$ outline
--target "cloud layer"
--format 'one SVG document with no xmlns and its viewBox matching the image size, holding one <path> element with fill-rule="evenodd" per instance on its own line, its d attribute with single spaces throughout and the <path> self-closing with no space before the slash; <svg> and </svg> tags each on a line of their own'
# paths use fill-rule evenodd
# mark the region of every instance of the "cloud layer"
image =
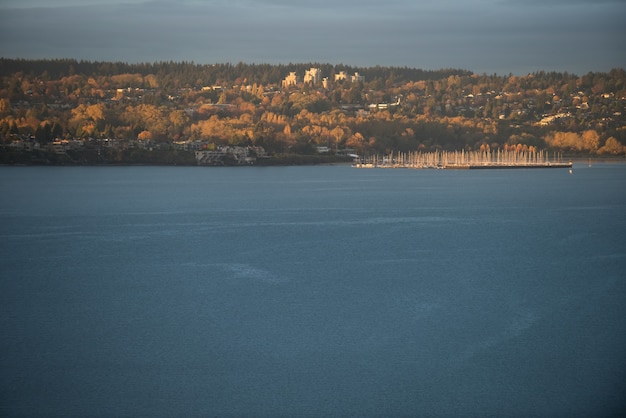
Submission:
<svg viewBox="0 0 626 418">
<path fill-rule="evenodd" d="M 361 66 L 380 65 L 410 66 L 428 69 L 463 68 L 478 72 L 523 74 L 537 70 L 571 71 L 578 74 L 626 66 L 626 54 L 623 47 L 626 35 L 622 19 L 626 14 L 626 3 L 619 1 L 587 2 L 580 0 L 574 2 L 525 0 L 454 0 L 420 1 L 393 0 L 384 2 L 370 0 L 330 1 L 275 0 L 153 1 L 107 5 L 86 3 L 54 8 L 52 0 L 43 7 L 35 0 L 23 0 L 21 8 L 0 8 L 0 55 L 7 57 L 42 58 L 70 58 L 135 62 L 181 60 L 203 63 L 244 61 L 262 63 L 317 62 L 342 63 Z"/>
</svg>

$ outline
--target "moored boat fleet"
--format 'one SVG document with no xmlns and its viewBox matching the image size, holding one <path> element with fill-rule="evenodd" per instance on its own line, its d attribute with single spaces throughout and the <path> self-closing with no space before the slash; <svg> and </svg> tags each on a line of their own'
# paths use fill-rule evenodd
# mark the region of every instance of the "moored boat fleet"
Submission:
<svg viewBox="0 0 626 418">
<path fill-rule="evenodd" d="M 484 169 L 527 168 L 572 168 L 572 161 L 565 162 L 560 153 L 550 153 L 542 150 L 518 151 L 507 151 L 503 150 L 491 151 L 462 151 L 407 152 L 396 152 L 385 155 L 376 155 L 355 158 L 353 167 L 360 168 L 403 168 L 426 169 Z"/>
</svg>

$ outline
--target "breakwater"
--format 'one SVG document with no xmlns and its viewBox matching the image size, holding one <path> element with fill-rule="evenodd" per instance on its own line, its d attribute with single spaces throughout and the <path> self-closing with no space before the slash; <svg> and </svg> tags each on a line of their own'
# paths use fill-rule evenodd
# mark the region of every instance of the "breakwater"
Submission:
<svg viewBox="0 0 626 418">
<path fill-rule="evenodd" d="M 518 151 L 507 151 L 503 150 L 489 151 L 470 151 L 460 150 L 462 151 L 407 152 L 394 152 L 384 155 L 374 155 L 356 158 L 353 165 L 357 168 L 403 168 L 426 169 L 494 169 L 521 168 L 565 168 L 572 167 L 572 161 L 564 161 L 560 153 L 550 153 L 542 150 Z"/>
</svg>

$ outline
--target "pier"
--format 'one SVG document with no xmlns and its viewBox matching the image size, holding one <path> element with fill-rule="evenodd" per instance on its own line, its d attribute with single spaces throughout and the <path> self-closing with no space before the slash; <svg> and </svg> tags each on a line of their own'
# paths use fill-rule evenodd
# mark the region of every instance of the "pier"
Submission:
<svg viewBox="0 0 626 418">
<path fill-rule="evenodd" d="M 572 161 L 564 162 L 560 153 L 550 153 L 546 151 L 505 151 L 501 150 L 493 151 L 462 151 L 409 152 L 395 152 L 382 156 L 376 155 L 355 159 L 353 167 L 360 168 L 402 168 L 425 169 L 503 169 L 526 168 L 572 168 Z"/>
</svg>

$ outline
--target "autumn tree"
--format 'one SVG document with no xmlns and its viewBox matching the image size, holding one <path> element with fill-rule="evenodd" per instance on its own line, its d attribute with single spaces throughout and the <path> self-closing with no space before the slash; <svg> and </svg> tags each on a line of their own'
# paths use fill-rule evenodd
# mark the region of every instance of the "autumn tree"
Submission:
<svg viewBox="0 0 626 418">
<path fill-rule="evenodd" d="M 581 134 L 574 132 L 553 132 L 547 135 L 545 139 L 546 143 L 549 147 L 563 150 L 576 151 L 585 151 L 591 153 L 595 152 L 598 148 L 599 144 L 599 134 L 594 130 L 587 130 Z"/>
<path fill-rule="evenodd" d="M 148 141 L 153 139 L 152 134 L 150 131 L 144 130 L 138 134 L 137 139 L 141 141 Z"/>
<path fill-rule="evenodd" d="M 613 137 L 609 137 L 606 141 L 604 145 L 598 150 L 598 154 L 605 154 L 618 155 L 626 153 L 626 146 L 622 145 L 617 139 Z"/>
<path fill-rule="evenodd" d="M 89 105 L 81 104 L 77 107 L 71 110 L 71 114 L 70 125 L 77 136 L 97 136 L 100 129 L 104 127 L 102 123 L 104 120 L 104 104 Z"/>
<path fill-rule="evenodd" d="M 168 134 L 174 139 L 179 138 L 183 133 L 186 127 L 188 126 L 190 119 L 188 115 L 185 111 L 180 110 L 170 111 L 168 118 L 169 122 Z"/>
<path fill-rule="evenodd" d="M 168 125 L 168 118 L 162 110 L 153 105 L 141 104 L 137 106 L 128 106 L 122 116 L 123 120 L 128 123 L 136 134 L 144 130 L 150 131 L 152 134 L 155 140 L 165 139 Z"/>
<path fill-rule="evenodd" d="M 591 152 L 595 152 L 598 150 L 600 137 L 596 130 L 587 130 L 582 133 L 582 142 L 583 142 L 582 146 L 583 150 Z"/>
</svg>

